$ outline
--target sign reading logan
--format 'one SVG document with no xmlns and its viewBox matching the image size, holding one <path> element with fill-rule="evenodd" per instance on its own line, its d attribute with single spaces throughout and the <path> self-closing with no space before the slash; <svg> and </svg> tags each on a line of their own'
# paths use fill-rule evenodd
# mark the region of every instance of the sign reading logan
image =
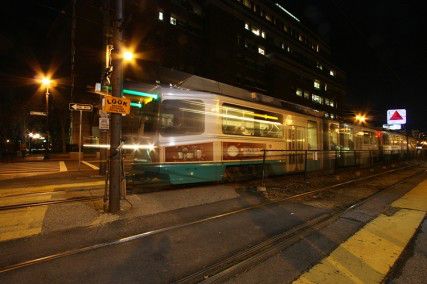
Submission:
<svg viewBox="0 0 427 284">
<path fill-rule="evenodd" d="M 105 112 L 111 113 L 128 114 L 130 113 L 130 100 L 126 98 L 122 98 L 110 96 L 104 96 L 103 102 L 103 106 L 102 110 Z"/>
</svg>

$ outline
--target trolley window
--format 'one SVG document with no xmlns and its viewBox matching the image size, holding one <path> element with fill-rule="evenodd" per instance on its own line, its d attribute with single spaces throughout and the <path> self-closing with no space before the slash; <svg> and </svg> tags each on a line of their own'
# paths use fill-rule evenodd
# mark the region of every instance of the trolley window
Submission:
<svg viewBox="0 0 427 284">
<path fill-rule="evenodd" d="M 260 110 L 256 110 L 248 108 L 244 108 L 229 104 L 224 104 L 222 107 L 222 129 L 224 134 L 247 136 L 270 137 L 275 138 L 279 138 L 283 137 L 282 115 L 268 112 Z"/>
<path fill-rule="evenodd" d="M 161 104 L 160 110 L 161 118 L 161 124 L 160 133 L 164 136 L 175 136 L 194 135 L 203 134 L 205 127 L 205 108 L 204 103 L 200 100 L 164 100 Z"/>
</svg>

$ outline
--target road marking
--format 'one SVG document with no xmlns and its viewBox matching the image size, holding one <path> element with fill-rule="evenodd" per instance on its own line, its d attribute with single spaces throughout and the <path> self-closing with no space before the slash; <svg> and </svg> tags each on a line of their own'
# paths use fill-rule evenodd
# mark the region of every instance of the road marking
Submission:
<svg viewBox="0 0 427 284">
<path fill-rule="evenodd" d="M 427 212 L 427 180 L 425 180 L 418 185 L 414 188 L 414 189 L 407 193 L 401 198 L 392 203 L 393 208 L 394 207 L 403 208 L 417 210 Z"/>
<path fill-rule="evenodd" d="M 366 225 L 338 247 L 331 254 L 298 278 L 294 283 L 381 283 L 391 268 L 395 263 L 423 220 L 427 210 L 427 181 L 424 181 L 391 205 L 398 208 L 406 208 L 398 210 L 393 216 L 387 216 L 382 214 Z"/>
<path fill-rule="evenodd" d="M 68 170 L 64 161 L 60 161 L 59 164 L 59 171 L 62 172 L 66 172 Z"/>
<path fill-rule="evenodd" d="M 0 241 L 13 240 L 11 239 L 21 238 L 41 233 L 43 228 L 45 215 L 48 207 L 46 206 L 42 206 L 40 207 L 35 207 L 4 211 L 0 212 Z"/>
<path fill-rule="evenodd" d="M 96 166 L 88 162 L 84 161 L 82 161 L 82 163 L 88 166 L 93 169 L 98 170 L 99 170 L 99 167 Z"/>
</svg>

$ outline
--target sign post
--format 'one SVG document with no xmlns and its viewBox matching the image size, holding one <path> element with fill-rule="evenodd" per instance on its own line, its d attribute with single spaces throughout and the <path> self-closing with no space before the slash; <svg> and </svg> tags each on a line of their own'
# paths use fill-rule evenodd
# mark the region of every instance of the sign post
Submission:
<svg viewBox="0 0 427 284">
<path fill-rule="evenodd" d="M 78 169 L 80 172 L 81 162 L 81 157 L 82 133 L 82 115 L 83 111 L 90 112 L 94 111 L 93 110 L 93 105 L 89 104 L 71 103 L 69 105 L 69 109 L 72 111 L 79 111 L 79 134 L 78 153 Z"/>
</svg>

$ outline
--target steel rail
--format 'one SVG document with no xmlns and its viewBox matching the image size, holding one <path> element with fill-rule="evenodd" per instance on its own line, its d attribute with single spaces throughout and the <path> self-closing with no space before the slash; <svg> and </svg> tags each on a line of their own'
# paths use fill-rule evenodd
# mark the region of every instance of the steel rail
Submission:
<svg viewBox="0 0 427 284">
<path fill-rule="evenodd" d="M 309 220 L 286 231 L 270 237 L 247 249 L 240 250 L 229 257 L 219 261 L 203 269 L 185 277 L 174 283 L 221 283 L 278 253 L 284 249 L 294 244 L 305 237 L 335 221 L 348 211 L 362 205 L 379 194 L 415 176 L 425 173 L 426 170 L 421 170 L 392 184 L 373 193 L 366 197 L 356 201 L 349 205 L 336 209 L 331 212 L 316 216 Z"/>
<path fill-rule="evenodd" d="M 62 193 L 66 193 L 83 192 L 87 191 L 88 192 L 91 190 L 97 190 L 104 189 L 104 186 L 102 185 L 101 184 L 99 188 L 82 188 L 86 186 L 81 186 L 83 187 L 78 189 L 64 190 L 44 191 L 37 192 L 23 193 L 12 194 L 8 194 L 2 195 L 0 192 L 0 201 L 5 198 L 17 197 L 28 196 L 32 196 L 45 195 Z"/>
<path fill-rule="evenodd" d="M 296 198 L 310 195 L 318 192 L 361 181 L 389 173 L 413 167 L 413 165 L 398 168 L 372 175 L 351 180 L 330 186 L 328 186 L 315 190 L 287 197 L 279 200 L 264 202 L 256 205 L 250 206 L 224 213 L 180 224 L 170 226 L 141 233 L 132 235 L 114 240 L 87 246 L 75 249 L 72 249 L 41 257 L 1 267 L 0 270 L 0 274 L 3 273 L 34 265 L 43 263 L 57 259 L 103 248 L 121 244 L 143 238 L 161 233 L 191 226 L 234 215 L 243 212 L 271 205 L 276 204 Z"/>
<path fill-rule="evenodd" d="M 30 207 L 43 206 L 58 204 L 74 202 L 81 201 L 91 201 L 104 198 L 102 197 L 104 196 L 83 196 L 79 197 L 73 197 L 64 199 L 50 200 L 39 202 L 34 202 L 15 204 L 0 206 L 0 211 L 4 211 L 8 210 L 26 208 Z"/>
</svg>

